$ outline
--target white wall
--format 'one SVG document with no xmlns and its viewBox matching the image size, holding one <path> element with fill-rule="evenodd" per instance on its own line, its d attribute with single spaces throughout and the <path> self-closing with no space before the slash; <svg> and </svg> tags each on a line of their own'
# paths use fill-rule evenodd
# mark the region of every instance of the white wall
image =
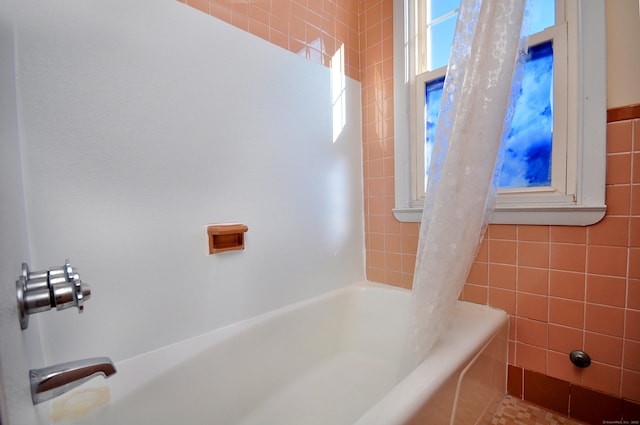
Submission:
<svg viewBox="0 0 640 425">
<path fill-rule="evenodd" d="M 0 424 L 28 424 L 36 422 L 28 385 L 28 372 L 30 364 L 42 362 L 42 350 L 40 346 L 38 324 L 34 323 L 28 331 L 21 331 L 18 319 L 15 294 L 16 288 L 15 283 L 21 271 L 21 263 L 29 260 L 27 229 L 25 214 L 25 200 L 22 183 L 20 134 L 14 73 L 14 40 L 12 28 L 11 10 L 4 8 L 4 4 L 0 2 L 0 379 Z"/>
<path fill-rule="evenodd" d="M 44 269 L 71 260 L 94 293 L 80 316 L 75 309 L 36 315 L 43 335 L 44 359 L 35 367 L 104 354 L 118 361 L 364 278 L 364 251 L 360 100 L 360 84 L 346 79 L 347 122 L 339 138 L 333 144 L 330 70 L 283 50 L 173 0 L 0 0 L 5 7 L 16 10 L 17 98 L 26 199 L 31 269 Z M 247 223 L 246 251 L 207 256 L 206 224 L 218 222 Z M 14 282 L 23 258 L 29 255 L 24 248 L 9 264 Z M 24 211 L 18 206 L 10 209 L 17 222 L 24 221 Z M 3 285 L 3 299 L 12 296 Z"/>
<path fill-rule="evenodd" d="M 637 77 L 640 73 L 640 22 L 639 1 L 633 0 L 606 0 L 607 56 L 607 108 L 621 107 L 640 103 L 640 81 Z"/>
</svg>

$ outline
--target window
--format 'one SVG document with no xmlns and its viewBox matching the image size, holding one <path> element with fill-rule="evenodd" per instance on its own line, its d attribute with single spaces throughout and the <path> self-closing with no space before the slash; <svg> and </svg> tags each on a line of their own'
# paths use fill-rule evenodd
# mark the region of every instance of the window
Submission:
<svg viewBox="0 0 640 425">
<path fill-rule="evenodd" d="M 519 224 L 562 224 L 585 225 L 599 221 L 605 214 L 604 193 L 606 150 L 606 128 L 604 40 L 604 2 L 600 0 L 585 2 L 574 0 L 536 0 L 533 7 L 528 43 L 528 60 L 525 65 L 522 94 L 518 101 L 506 150 L 497 203 L 492 222 Z M 400 221 L 421 221 L 425 192 L 426 173 L 445 73 L 460 0 L 394 0 L 395 53 L 394 66 L 395 76 L 395 94 L 396 216 Z"/>
</svg>

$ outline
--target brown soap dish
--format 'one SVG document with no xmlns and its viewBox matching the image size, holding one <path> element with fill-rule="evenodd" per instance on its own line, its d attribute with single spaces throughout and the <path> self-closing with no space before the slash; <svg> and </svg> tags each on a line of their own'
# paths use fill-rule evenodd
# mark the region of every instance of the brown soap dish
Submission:
<svg viewBox="0 0 640 425">
<path fill-rule="evenodd" d="M 219 225 L 212 225 L 207 227 L 207 231 L 209 243 L 209 253 L 214 254 L 227 251 L 244 249 L 244 233 L 248 231 L 248 226 L 241 224 L 221 224 Z"/>
</svg>

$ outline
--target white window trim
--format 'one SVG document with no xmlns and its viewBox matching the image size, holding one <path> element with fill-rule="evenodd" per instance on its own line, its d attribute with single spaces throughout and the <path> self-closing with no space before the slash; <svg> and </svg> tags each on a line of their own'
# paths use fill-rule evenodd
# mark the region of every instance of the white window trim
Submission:
<svg viewBox="0 0 640 425">
<path fill-rule="evenodd" d="M 569 188 L 563 193 L 556 192 L 532 191 L 499 196 L 490 222 L 500 224 L 588 225 L 598 222 L 606 214 L 605 195 L 606 157 L 606 73 L 605 48 L 605 9 L 604 0 L 566 0 L 567 17 L 576 17 L 568 26 L 567 49 L 577 54 L 570 56 L 567 64 L 569 81 L 567 95 L 569 104 L 567 122 L 568 150 L 573 149 L 573 155 L 569 152 L 566 167 L 570 182 L 574 175 L 575 188 Z M 412 149 L 411 137 L 416 137 L 413 130 L 410 103 L 415 102 L 414 77 L 410 71 L 415 68 L 414 55 L 409 54 L 414 48 L 415 40 L 410 35 L 415 31 L 409 22 L 409 0 L 394 0 L 394 91 L 395 201 L 394 216 L 402 222 L 420 222 L 422 217 L 422 207 L 412 188 L 413 179 L 411 162 L 416 154 Z"/>
</svg>

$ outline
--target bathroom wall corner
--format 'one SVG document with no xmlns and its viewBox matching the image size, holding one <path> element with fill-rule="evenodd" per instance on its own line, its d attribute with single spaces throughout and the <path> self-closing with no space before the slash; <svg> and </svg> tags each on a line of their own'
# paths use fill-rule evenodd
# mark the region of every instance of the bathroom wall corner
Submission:
<svg viewBox="0 0 640 425">
<path fill-rule="evenodd" d="M 21 331 L 18 320 L 15 293 L 15 282 L 21 271 L 21 263 L 29 260 L 29 252 L 25 212 L 25 204 L 22 175 L 16 89 L 14 73 L 15 62 L 13 29 L 11 0 L 0 2 L 0 236 L 0 307 L 0 333 L 2 340 L 0 347 L 0 373 L 5 400 L 0 406 L 0 422 L 4 425 L 37 423 L 36 412 L 30 398 L 28 374 L 29 367 L 41 361 L 42 354 L 39 331 L 36 320 L 26 331 Z"/>
</svg>

